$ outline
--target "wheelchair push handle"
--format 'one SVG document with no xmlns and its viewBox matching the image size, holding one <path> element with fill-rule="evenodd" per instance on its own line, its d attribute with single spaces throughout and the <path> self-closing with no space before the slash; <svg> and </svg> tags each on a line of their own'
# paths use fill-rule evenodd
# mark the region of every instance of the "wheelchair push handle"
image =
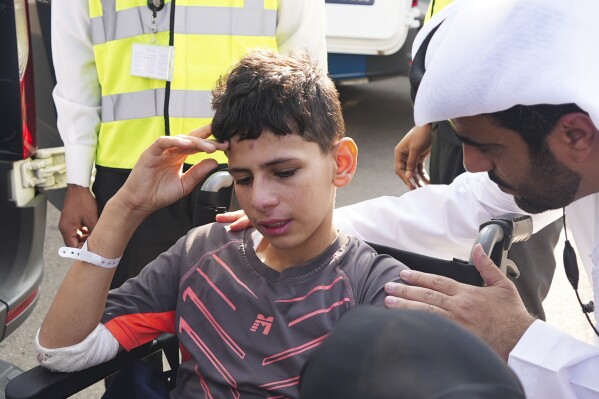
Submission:
<svg viewBox="0 0 599 399">
<path fill-rule="evenodd" d="M 205 181 L 201 187 L 201 191 L 207 192 L 211 192 L 215 193 L 223 188 L 230 187 L 233 183 L 233 177 L 225 170 L 221 170 L 209 176 Z"/>
<path fill-rule="evenodd" d="M 197 194 L 196 199 L 196 207 L 193 218 L 193 226 L 199 226 L 214 222 L 216 214 L 226 212 L 229 208 L 231 199 L 229 195 L 226 204 L 223 200 L 220 194 L 220 190 L 228 188 L 232 186 L 234 182 L 232 177 L 227 170 L 221 170 L 212 174 L 204 181 Z"/>
<path fill-rule="evenodd" d="M 507 258 L 507 252 L 513 243 L 528 240 L 532 234 L 532 219 L 529 215 L 511 214 L 505 214 L 481 225 L 477 239 L 475 244 L 480 243 L 485 251 L 493 261 L 504 273 L 513 277 L 518 277 L 520 273 L 517 267 L 512 261 Z M 468 263 L 473 264 L 472 254 Z"/>
</svg>

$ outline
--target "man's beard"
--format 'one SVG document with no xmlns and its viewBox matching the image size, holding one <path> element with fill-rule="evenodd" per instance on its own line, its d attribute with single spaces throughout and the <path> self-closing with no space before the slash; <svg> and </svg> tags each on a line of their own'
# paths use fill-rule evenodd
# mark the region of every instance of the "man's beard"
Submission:
<svg viewBox="0 0 599 399">
<path fill-rule="evenodd" d="M 524 183 L 519 183 L 514 186 L 505 183 L 491 171 L 488 174 L 490 179 L 497 184 L 506 188 L 516 191 L 518 195 L 515 199 L 516 204 L 523 210 L 530 213 L 540 213 L 552 209 L 556 209 L 564 207 L 573 202 L 578 191 L 580 184 L 581 178 L 579 174 L 569 169 L 557 160 L 545 145 L 541 150 L 534 154 L 531 154 L 532 158 L 530 165 L 530 174 Z"/>
</svg>

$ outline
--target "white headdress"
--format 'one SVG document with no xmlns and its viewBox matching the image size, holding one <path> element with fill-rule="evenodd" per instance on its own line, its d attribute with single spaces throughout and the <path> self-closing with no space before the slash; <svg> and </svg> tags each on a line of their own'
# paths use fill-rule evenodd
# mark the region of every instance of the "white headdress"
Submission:
<svg viewBox="0 0 599 399">
<path fill-rule="evenodd" d="M 425 52 L 423 63 L 426 70 L 419 85 L 415 101 L 415 120 L 417 125 L 464 116 L 469 116 L 500 111 L 516 105 L 557 104 L 574 103 L 589 113 L 595 125 L 599 126 L 599 0 L 457 0 L 433 18 L 421 29 L 414 44 L 415 63 L 420 46 Z M 427 47 L 426 38 L 437 25 L 437 31 L 432 35 Z"/>
</svg>

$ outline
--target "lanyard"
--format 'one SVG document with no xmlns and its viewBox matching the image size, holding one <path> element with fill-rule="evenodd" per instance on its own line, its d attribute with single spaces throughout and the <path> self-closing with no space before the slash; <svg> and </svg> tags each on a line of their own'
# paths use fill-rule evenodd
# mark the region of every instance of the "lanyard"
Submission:
<svg viewBox="0 0 599 399">
<path fill-rule="evenodd" d="M 158 29 L 156 23 L 157 12 L 161 11 L 165 5 L 165 0 L 147 0 L 147 6 L 152 12 L 151 30 L 153 35 L 152 42 L 156 42 L 156 34 L 158 33 Z M 170 135 L 169 107 L 170 97 L 170 80 L 167 80 L 165 88 L 164 113 L 165 129 L 165 135 Z M 171 0 L 171 6 L 169 30 L 169 45 L 171 48 L 174 44 L 174 34 L 175 0 Z"/>
<path fill-rule="evenodd" d="M 156 12 L 160 11 L 164 8 L 165 2 L 164 0 L 147 0 L 147 5 L 150 10 L 154 13 L 154 17 L 156 16 Z"/>
<path fill-rule="evenodd" d="M 157 13 L 163 9 L 165 4 L 165 0 L 147 0 L 147 4 L 148 8 L 152 11 L 152 19 L 151 24 L 152 38 L 152 42 L 156 42 L 156 35 L 158 31 L 158 29 L 156 25 L 156 21 Z"/>
</svg>

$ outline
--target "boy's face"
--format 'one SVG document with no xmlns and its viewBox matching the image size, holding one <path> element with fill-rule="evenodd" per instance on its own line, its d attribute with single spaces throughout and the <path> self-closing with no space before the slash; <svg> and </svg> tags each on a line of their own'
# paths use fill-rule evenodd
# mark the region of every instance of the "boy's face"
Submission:
<svg viewBox="0 0 599 399">
<path fill-rule="evenodd" d="M 229 160 L 229 170 L 235 181 L 235 192 L 241 206 L 252 223 L 279 255 L 297 265 L 314 258 L 330 245 L 336 234 L 332 224 L 332 212 L 334 207 L 335 191 L 334 179 L 336 169 L 335 150 L 325 155 L 316 143 L 305 141 L 301 136 L 294 134 L 279 137 L 265 130 L 258 139 L 238 141 L 232 138 L 228 152 Z"/>
</svg>

